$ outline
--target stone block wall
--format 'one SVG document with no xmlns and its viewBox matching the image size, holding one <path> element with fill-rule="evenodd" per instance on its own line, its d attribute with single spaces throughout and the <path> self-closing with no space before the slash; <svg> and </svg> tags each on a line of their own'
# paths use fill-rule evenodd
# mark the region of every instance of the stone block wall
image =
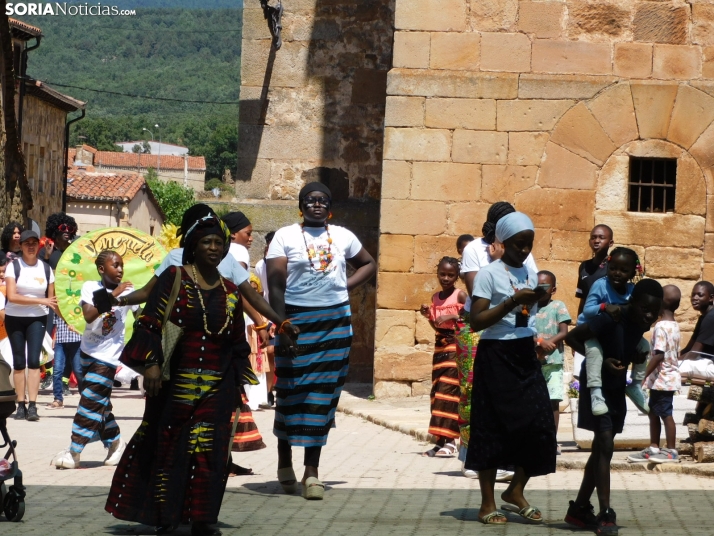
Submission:
<svg viewBox="0 0 714 536">
<path fill-rule="evenodd" d="M 432 332 L 417 311 L 436 289 L 435 263 L 442 254 L 456 255 L 455 238 L 464 232 L 478 236 L 489 204 L 506 199 L 531 216 L 537 228 L 533 253 L 540 269 L 552 270 L 558 278 L 558 294 L 574 316 L 578 262 L 589 257 L 588 232 L 597 222 L 612 226 L 616 243 L 636 249 L 649 276 L 680 286 L 684 297 L 678 318 L 686 341 L 697 319 L 687 299 L 696 280 L 714 278 L 714 210 L 710 209 L 714 188 L 714 3 L 707 2 L 615 0 L 396 0 L 393 67 L 387 79 L 374 382 L 376 396 L 421 394 L 430 380 Z M 630 156 L 678 158 L 675 212 L 651 214 L 627 212 Z"/>
</svg>

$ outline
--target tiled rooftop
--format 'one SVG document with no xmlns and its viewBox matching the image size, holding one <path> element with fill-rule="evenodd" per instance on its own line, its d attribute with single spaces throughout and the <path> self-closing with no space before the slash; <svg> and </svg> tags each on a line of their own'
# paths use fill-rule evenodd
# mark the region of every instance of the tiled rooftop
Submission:
<svg viewBox="0 0 714 536">
<path fill-rule="evenodd" d="M 103 151 L 96 151 L 94 161 L 95 166 L 126 168 L 136 168 L 147 169 L 151 167 L 159 169 L 159 155 Z M 160 168 L 166 170 L 184 170 L 184 160 L 183 156 L 167 155 L 160 156 Z M 195 171 L 205 171 L 206 168 L 205 157 L 201 156 L 188 156 L 188 169 Z"/>
<path fill-rule="evenodd" d="M 141 174 L 132 172 L 111 173 L 107 172 L 90 172 L 79 169 L 70 169 L 68 175 L 67 197 L 71 199 L 93 201 L 128 201 L 134 198 L 146 181 Z"/>
</svg>

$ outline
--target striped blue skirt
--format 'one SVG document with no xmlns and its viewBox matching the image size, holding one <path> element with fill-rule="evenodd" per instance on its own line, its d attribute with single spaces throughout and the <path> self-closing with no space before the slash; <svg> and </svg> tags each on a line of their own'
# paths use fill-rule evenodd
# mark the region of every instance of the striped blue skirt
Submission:
<svg viewBox="0 0 714 536">
<path fill-rule="evenodd" d="M 317 447 L 326 445 L 328 431 L 335 426 L 335 413 L 348 371 L 349 354 L 352 338 L 351 313 L 349 301 L 341 304 L 324 307 L 303 307 L 286 304 L 286 315 L 300 330 L 296 357 L 281 354 L 276 347 L 275 365 L 276 383 L 276 406 L 274 426 L 274 434 L 280 439 L 287 440 L 291 446 L 304 447 Z"/>
</svg>

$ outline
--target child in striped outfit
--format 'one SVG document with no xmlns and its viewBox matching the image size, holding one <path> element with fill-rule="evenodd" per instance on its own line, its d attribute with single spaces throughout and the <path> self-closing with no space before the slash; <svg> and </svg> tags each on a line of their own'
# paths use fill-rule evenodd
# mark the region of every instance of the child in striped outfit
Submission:
<svg viewBox="0 0 714 536">
<path fill-rule="evenodd" d="M 131 282 L 121 282 L 123 275 L 123 261 L 121 256 L 113 251 L 105 250 L 98 255 L 95 262 L 102 281 L 87 281 L 82 287 L 80 304 L 87 324 L 83 334 L 80 349 L 84 380 L 80 390 L 81 398 L 73 422 L 70 448 L 56 455 L 52 462 L 57 468 L 73 469 L 79 467 L 80 455 L 86 445 L 94 441 L 101 440 L 109 451 L 103 464 L 113 466 L 119 462 L 125 445 L 121 438 L 119 428 L 112 413 L 111 397 L 114 378 L 124 344 L 125 320 L 130 309 L 136 310 L 139 306 L 111 306 L 108 299 L 103 300 L 95 294 L 101 290 L 118 297 L 131 292 Z"/>
</svg>

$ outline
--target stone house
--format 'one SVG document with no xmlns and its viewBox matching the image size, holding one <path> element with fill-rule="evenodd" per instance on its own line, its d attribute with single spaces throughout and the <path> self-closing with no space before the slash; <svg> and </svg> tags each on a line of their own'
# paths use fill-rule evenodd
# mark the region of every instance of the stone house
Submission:
<svg viewBox="0 0 714 536">
<path fill-rule="evenodd" d="M 189 187 L 198 192 L 204 192 L 206 168 L 205 157 L 202 156 L 143 154 L 125 152 L 101 151 L 86 145 L 77 147 L 73 162 L 95 167 L 99 171 L 117 172 L 131 171 L 146 175 L 150 167 L 156 170 L 162 180 L 170 180 Z"/>
<path fill-rule="evenodd" d="M 153 236 L 159 236 L 165 216 L 142 174 L 131 172 L 106 172 L 96 171 L 92 168 L 72 168 L 68 174 L 67 201 L 67 211 L 77 222 L 80 234 L 107 227 L 132 227 Z"/>
<path fill-rule="evenodd" d="M 558 277 L 559 296 L 574 314 L 577 306 L 574 297 L 578 262 L 589 257 L 588 234 L 597 222 L 612 226 L 617 244 L 635 248 L 649 276 L 680 287 L 684 297 L 679 318 L 686 339 L 697 321 L 687 298 L 696 280 L 714 278 L 714 210 L 708 210 L 714 193 L 714 8 L 707 2 L 616 0 L 605 1 L 431 0 L 366 1 L 351 11 L 344 1 L 288 2 L 283 19 L 283 49 L 270 51 L 270 38 L 259 10 L 245 10 L 242 112 L 253 127 L 241 126 L 241 141 L 247 140 L 239 167 L 239 195 L 277 199 L 292 198 L 312 166 L 330 166 L 331 172 L 320 175 L 329 181 L 343 171 L 349 184 L 349 199 L 380 199 L 379 264 L 373 363 L 375 395 L 408 395 L 429 392 L 433 333 L 417 311 L 436 289 L 435 264 L 443 254 L 455 255 L 455 238 L 464 232 L 478 236 L 489 204 L 506 199 L 531 216 L 537 228 L 534 252 L 539 268 L 552 270 Z M 334 111 L 345 117 L 360 111 L 353 98 L 364 89 L 371 97 L 359 129 L 339 123 Z M 360 147 L 361 168 L 347 159 L 348 147 Z M 359 218 L 360 208 L 353 208 L 345 218 L 348 227 Z M 372 48 L 351 49 L 360 39 L 370 41 Z M 387 64 L 383 86 L 376 82 Z"/>
</svg>

